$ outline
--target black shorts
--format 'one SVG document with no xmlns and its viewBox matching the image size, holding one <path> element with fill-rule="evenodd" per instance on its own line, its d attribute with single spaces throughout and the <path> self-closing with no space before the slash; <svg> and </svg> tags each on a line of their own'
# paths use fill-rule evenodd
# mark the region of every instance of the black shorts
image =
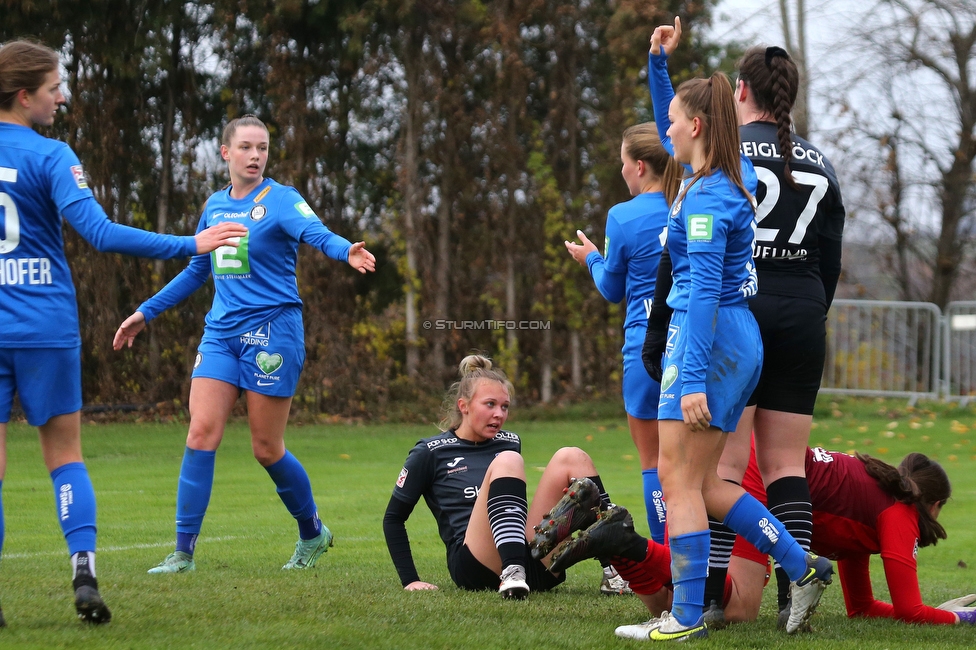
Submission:
<svg viewBox="0 0 976 650">
<path fill-rule="evenodd" d="M 764 348 L 764 361 L 760 380 L 748 403 L 764 409 L 812 416 L 823 374 L 826 342 L 826 313 L 823 303 L 817 300 L 764 294 L 760 293 L 749 301 L 750 308 L 758 323 Z"/>
<path fill-rule="evenodd" d="M 448 551 L 448 567 L 452 579 L 459 588 L 472 591 L 485 590 L 498 590 L 500 583 L 500 578 L 493 571 L 482 564 L 475 558 L 466 545 L 462 544 Z M 531 591 L 536 592 L 548 591 L 562 583 L 565 579 L 565 574 L 553 575 L 541 561 L 532 558 L 528 546 L 526 545 L 524 566 L 526 570 L 526 581 Z"/>
</svg>

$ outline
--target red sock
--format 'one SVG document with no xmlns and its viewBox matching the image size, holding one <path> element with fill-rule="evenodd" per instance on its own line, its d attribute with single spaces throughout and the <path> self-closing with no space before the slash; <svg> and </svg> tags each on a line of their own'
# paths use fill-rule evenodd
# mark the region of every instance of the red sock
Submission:
<svg viewBox="0 0 976 650">
<path fill-rule="evenodd" d="M 671 582 L 671 565 L 670 549 L 666 546 L 648 539 L 648 551 L 643 561 L 637 562 L 621 557 L 612 558 L 611 563 L 621 576 L 628 581 L 630 587 L 636 594 L 647 595 L 654 594 Z"/>
</svg>

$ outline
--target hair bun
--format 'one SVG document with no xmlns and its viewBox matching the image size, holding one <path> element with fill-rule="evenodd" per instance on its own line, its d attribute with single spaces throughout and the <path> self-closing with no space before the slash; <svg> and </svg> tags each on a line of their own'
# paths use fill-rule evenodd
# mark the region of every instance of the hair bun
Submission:
<svg viewBox="0 0 976 650">
<path fill-rule="evenodd" d="M 489 370 L 493 367 L 491 360 L 481 355 L 474 354 L 464 357 L 459 365 L 459 376 L 463 377 L 473 372 L 480 370 Z"/>
<path fill-rule="evenodd" d="M 772 59 L 776 57 L 781 57 L 789 60 L 790 56 L 786 50 L 778 46 L 771 46 L 766 48 L 765 53 L 765 63 L 767 67 L 771 67 Z"/>
</svg>

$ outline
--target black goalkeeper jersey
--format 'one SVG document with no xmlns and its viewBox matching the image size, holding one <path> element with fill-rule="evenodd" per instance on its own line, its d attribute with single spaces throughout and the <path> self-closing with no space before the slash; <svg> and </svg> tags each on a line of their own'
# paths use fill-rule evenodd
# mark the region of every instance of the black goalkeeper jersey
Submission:
<svg viewBox="0 0 976 650">
<path fill-rule="evenodd" d="M 440 536 L 449 549 L 462 544 L 473 507 L 490 464 L 498 453 L 511 450 L 520 453 L 521 443 L 519 435 L 502 429 L 490 440 L 477 443 L 458 438 L 452 429 L 438 435 L 420 440 L 409 453 L 394 487 L 393 496 L 413 507 L 423 496 L 437 522 Z"/>
<path fill-rule="evenodd" d="M 792 136 L 793 148 L 790 166 L 797 188 L 791 187 L 786 179 L 775 124 L 770 122 L 754 122 L 740 127 L 740 151 L 753 162 L 759 180 L 757 195 L 757 227 L 753 258 L 759 277 L 759 293 L 820 299 L 826 304 L 840 273 L 840 241 L 843 234 L 845 211 L 835 172 L 831 164 L 815 146 L 796 135 Z"/>
</svg>

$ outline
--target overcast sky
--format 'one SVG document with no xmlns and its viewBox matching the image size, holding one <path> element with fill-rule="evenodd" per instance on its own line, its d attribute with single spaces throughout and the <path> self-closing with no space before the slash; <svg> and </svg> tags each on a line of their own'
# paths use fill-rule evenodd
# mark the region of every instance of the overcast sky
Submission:
<svg viewBox="0 0 976 650">
<path fill-rule="evenodd" d="M 864 10 L 865 3 L 860 4 L 844 0 L 805 0 L 807 50 L 808 82 L 812 133 L 821 129 L 830 130 L 829 118 L 825 113 L 825 95 L 837 81 L 837 75 L 843 75 L 844 59 L 849 50 L 852 26 L 857 24 L 857 12 Z M 721 0 L 714 13 L 712 40 L 721 42 L 734 39 L 750 44 L 785 45 L 780 18 L 779 0 Z M 791 16 L 792 39 L 796 39 L 796 14 Z M 795 9 L 796 0 L 786 0 L 790 9 Z"/>
</svg>

